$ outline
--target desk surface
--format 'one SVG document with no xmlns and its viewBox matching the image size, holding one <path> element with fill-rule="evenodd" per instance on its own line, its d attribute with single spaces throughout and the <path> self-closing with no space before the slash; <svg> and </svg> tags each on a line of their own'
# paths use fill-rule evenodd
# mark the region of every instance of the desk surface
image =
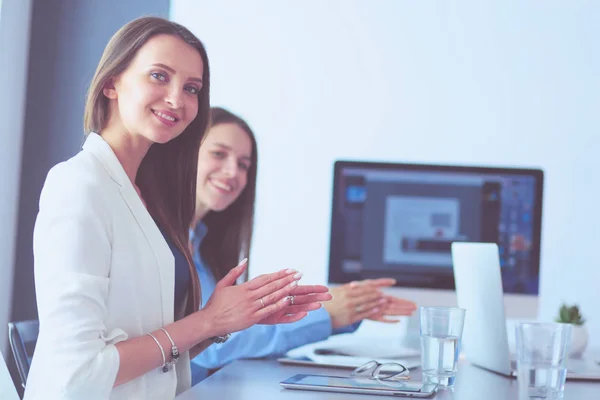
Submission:
<svg viewBox="0 0 600 400">
<path fill-rule="evenodd" d="M 384 399 L 390 397 L 382 396 L 333 393 L 282 389 L 278 382 L 299 373 L 329 374 L 340 376 L 347 376 L 349 370 L 314 367 L 283 365 L 274 360 L 241 360 L 230 364 L 199 384 L 177 397 L 178 400 L 207 399 L 255 400 L 262 399 L 274 400 L 285 399 L 327 400 L 340 399 Z M 465 361 L 460 361 L 455 388 L 451 391 L 441 390 L 432 398 L 438 400 L 505 400 L 518 398 L 517 381 L 473 366 Z M 564 400 L 584 400 L 600 398 L 600 382 L 569 381 L 568 380 L 565 389 Z M 415 370 L 415 379 L 420 379 L 420 370 Z"/>
</svg>

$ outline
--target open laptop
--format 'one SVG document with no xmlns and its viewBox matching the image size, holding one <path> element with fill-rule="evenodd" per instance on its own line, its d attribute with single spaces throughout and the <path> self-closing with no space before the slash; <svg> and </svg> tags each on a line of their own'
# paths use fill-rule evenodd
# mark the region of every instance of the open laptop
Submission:
<svg viewBox="0 0 600 400">
<path fill-rule="evenodd" d="M 493 243 L 453 242 L 451 248 L 453 267 L 457 297 L 459 307 L 466 309 L 465 324 L 462 338 L 464 353 L 467 359 L 474 365 L 508 376 L 516 376 L 516 362 L 510 353 L 506 325 L 498 245 Z M 577 379 L 600 380 L 600 366 L 592 361 L 569 359 L 567 363 L 567 379 Z"/>
</svg>

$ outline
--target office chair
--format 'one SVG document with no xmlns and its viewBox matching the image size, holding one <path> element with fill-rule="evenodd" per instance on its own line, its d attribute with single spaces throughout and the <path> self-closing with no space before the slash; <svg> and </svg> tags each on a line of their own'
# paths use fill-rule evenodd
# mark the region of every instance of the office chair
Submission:
<svg viewBox="0 0 600 400">
<path fill-rule="evenodd" d="M 18 371 L 21 381 L 22 387 L 25 388 L 27 377 L 38 336 L 39 330 L 39 321 L 35 320 L 26 320 L 28 321 L 12 322 L 8 322 L 9 332 L 9 340 Z"/>
</svg>

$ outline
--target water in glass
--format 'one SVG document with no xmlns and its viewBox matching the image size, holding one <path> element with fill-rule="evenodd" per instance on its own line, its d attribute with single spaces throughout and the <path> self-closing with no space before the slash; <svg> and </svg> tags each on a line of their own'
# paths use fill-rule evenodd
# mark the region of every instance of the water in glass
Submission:
<svg viewBox="0 0 600 400">
<path fill-rule="evenodd" d="M 540 365 L 542 364 L 530 365 L 520 364 L 518 370 L 518 378 L 520 399 L 562 399 L 567 369 L 563 367 L 550 365 Z"/>
<path fill-rule="evenodd" d="M 455 336 L 441 336 L 421 335 L 422 367 L 423 378 L 425 382 L 437 383 L 444 386 L 453 386 L 457 368 L 457 364 L 459 352 L 459 346 L 460 338 Z"/>
</svg>

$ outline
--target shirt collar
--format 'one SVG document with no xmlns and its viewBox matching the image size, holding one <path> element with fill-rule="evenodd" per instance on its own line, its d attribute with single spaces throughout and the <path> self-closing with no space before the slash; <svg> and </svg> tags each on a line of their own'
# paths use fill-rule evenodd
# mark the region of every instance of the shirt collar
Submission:
<svg viewBox="0 0 600 400">
<path fill-rule="evenodd" d="M 206 224 L 201 221 L 200 221 L 193 230 L 191 227 L 189 232 L 190 238 L 191 241 L 195 244 L 196 241 L 198 244 L 203 240 L 207 233 L 208 228 L 207 228 Z"/>
</svg>

